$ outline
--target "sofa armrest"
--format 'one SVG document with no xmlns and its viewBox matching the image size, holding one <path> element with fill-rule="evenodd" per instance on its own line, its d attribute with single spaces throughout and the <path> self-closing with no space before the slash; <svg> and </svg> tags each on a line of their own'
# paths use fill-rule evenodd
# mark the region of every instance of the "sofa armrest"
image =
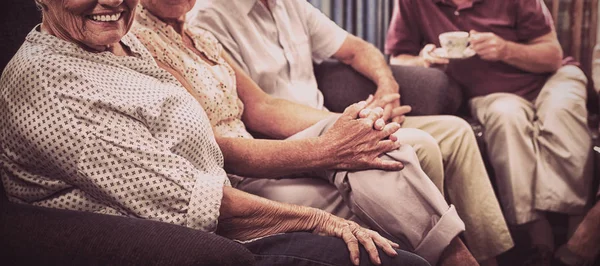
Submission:
<svg viewBox="0 0 600 266">
<path fill-rule="evenodd" d="M 12 203 L 1 203 L 0 208 L 0 261 L 7 265 L 176 265 L 253 265 L 253 255 L 240 244 L 217 235 L 170 224 L 146 220 L 90 213 L 46 208 Z"/>
<path fill-rule="evenodd" d="M 400 87 L 402 105 L 403 104 L 412 106 L 412 112 L 408 115 L 421 115 L 454 114 L 458 109 L 462 101 L 462 93 L 458 86 L 453 86 L 446 75 L 441 70 L 421 67 L 412 67 L 392 65 L 391 69 Z M 370 80 L 347 65 L 333 60 L 328 60 L 315 66 L 315 74 L 319 88 L 323 92 L 325 105 L 330 111 L 341 112 L 349 105 L 365 99 L 376 91 L 376 85 Z"/>
</svg>

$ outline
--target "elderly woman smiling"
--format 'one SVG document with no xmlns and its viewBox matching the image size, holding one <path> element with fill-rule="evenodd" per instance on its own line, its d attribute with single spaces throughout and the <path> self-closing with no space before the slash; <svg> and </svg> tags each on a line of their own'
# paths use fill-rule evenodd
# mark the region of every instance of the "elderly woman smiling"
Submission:
<svg viewBox="0 0 600 266">
<path fill-rule="evenodd" d="M 158 67 L 151 55 L 129 30 L 134 18 L 138 0 L 37 0 L 43 15 L 43 22 L 29 33 L 24 44 L 5 69 L 0 82 L 0 141 L 1 145 L 0 162 L 5 187 L 10 200 L 41 206 L 128 216 L 167 222 L 205 231 L 216 231 L 230 238 L 246 240 L 269 236 L 245 243 L 262 263 L 343 265 L 359 263 L 359 253 L 364 253 L 360 262 L 412 265 L 427 265 L 425 261 L 411 254 L 394 250 L 397 245 L 375 232 L 317 209 L 274 202 L 231 188 L 223 167 L 223 156 L 214 138 L 209 120 L 200 104 L 180 84 L 172 75 Z M 360 108 L 354 105 L 351 111 L 357 113 Z M 312 233 L 287 233 L 295 231 L 307 231 Z M 362 123 L 355 119 L 346 124 Z M 366 248 L 360 251 L 359 244 Z"/>
<path fill-rule="evenodd" d="M 400 128 L 396 123 L 385 124 L 380 118 L 382 108 L 363 109 L 359 115 L 355 105 L 340 116 L 284 100 L 271 97 L 265 93 L 235 64 L 229 64 L 222 47 L 211 33 L 185 24 L 185 15 L 195 4 L 195 0 L 141 0 L 141 4 L 132 30 L 153 55 L 160 66 L 174 75 L 205 109 L 214 129 L 216 139 L 224 154 L 225 168 L 233 176 L 237 188 L 274 200 L 319 208 L 348 219 L 357 219 L 434 264 L 439 261 L 441 265 L 466 265 L 477 264 L 456 235 L 465 229 L 453 206 L 448 206 L 441 193 L 421 169 L 414 150 L 408 145 L 399 145 L 391 134 Z M 285 140 L 254 140 L 248 129 L 272 138 Z M 406 167 L 400 172 L 395 164 L 400 162 Z M 384 102 L 374 102 L 369 106 L 382 106 Z"/>
</svg>

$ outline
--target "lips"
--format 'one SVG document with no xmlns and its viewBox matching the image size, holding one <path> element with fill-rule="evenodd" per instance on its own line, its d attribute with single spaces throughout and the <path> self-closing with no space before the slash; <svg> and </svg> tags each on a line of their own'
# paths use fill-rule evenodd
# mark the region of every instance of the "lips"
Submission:
<svg viewBox="0 0 600 266">
<path fill-rule="evenodd" d="M 104 14 L 92 15 L 86 16 L 90 19 L 94 21 L 101 22 L 114 22 L 120 19 L 122 15 L 122 12 L 118 12 L 120 13 L 108 14 Z"/>
</svg>

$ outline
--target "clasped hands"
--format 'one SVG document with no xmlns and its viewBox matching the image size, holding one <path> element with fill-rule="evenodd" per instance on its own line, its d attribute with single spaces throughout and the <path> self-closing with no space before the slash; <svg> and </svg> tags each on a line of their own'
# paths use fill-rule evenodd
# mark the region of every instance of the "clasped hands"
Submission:
<svg viewBox="0 0 600 266">
<path fill-rule="evenodd" d="M 378 97 L 370 96 L 367 100 L 348 106 L 331 128 L 320 137 L 327 158 L 331 158 L 332 162 L 331 168 L 345 170 L 357 170 L 376 169 L 392 171 L 402 170 L 404 166 L 400 161 L 382 159 L 381 155 L 399 148 L 401 144 L 393 133 L 400 129 L 401 125 L 397 122 L 386 123 L 390 118 L 403 116 L 411 110 L 410 106 L 399 106 L 399 93 L 391 93 Z M 387 113 L 384 107 L 392 103 L 398 103 L 398 106 L 391 108 Z"/>
</svg>

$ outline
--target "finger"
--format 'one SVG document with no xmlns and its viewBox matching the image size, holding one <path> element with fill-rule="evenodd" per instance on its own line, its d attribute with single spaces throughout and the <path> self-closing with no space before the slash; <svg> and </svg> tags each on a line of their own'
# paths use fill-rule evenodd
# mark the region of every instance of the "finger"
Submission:
<svg viewBox="0 0 600 266">
<path fill-rule="evenodd" d="M 381 154 L 389 152 L 395 150 L 399 148 L 401 144 L 399 142 L 390 140 L 380 140 L 377 144 L 377 152 L 378 150 Z"/>
<path fill-rule="evenodd" d="M 397 123 L 400 125 L 401 128 L 403 125 L 404 120 L 405 122 L 406 116 L 402 115 L 401 116 L 397 116 L 391 121 Z"/>
<path fill-rule="evenodd" d="M 429 63 L 432 64 L 449 64 L 449 59 L 448 59 L 437 57 L 431 56 L 433 57 L 428 58 Z"/>
<path fill-rule="evenodd" d="M 386 239 L 390 245 L 394 248 L 400 248 L 400 245 L 397 243 L 390 240 L 388 240 Z"/>
<path fill-rule="evenodd" d="M 427 44 L 427 46 L 426 44 L 422 50 L 423 53 L 429 53 L 433 51 L 436 47 L 434 44 Z"/>
<path fill-rule="evenodd" d="M 374 243 L 379 247 L 388 255 L 392 257 L 396 256 L 398 254 L 397 253 L 392 244 L 395 244 L 395 243 L 383 237 L 376 232 L 372 231 L 373 232 L 369 232 Z M 399 245 L 396 244 L 398 247 Z"/>
<path fill-rule="evenodd" d="M 375 158 L 369 165 L 369 167 L 373 169 L 377 169 L 387 171 L 399 171 L 403 169 L 404 167 L 403 163 L 395 160 L 388 160 L 380 158 Z"/>
<path fill-rule="evenodd" d="M 370 258 L 371 262 L 372 262 L 377 265 L 381 265 L 381 261 L 379 257 L 379 253 L 375 244 L 371 236 L 362 229 L 358 228 L 356 228 L 353 232 L 355 236 L 358 240 L 363 246 L 367 252 Z"/>
<path fill-rule="evenodd" d="M 390 135 L 396 132 L 401 127 L 396 123 L 392 122 L 385 125 L 385 126 L 381 133 L 383 135 L 385 135 L 381 137 L 383 138 L 381 139 L 386 138 Z"/>
<path fill-rule="evenodd" d="M 358 117 L 361 118 L 366 118 L 371 114 L 372 110 L 371 108 L 365 108 L 363 109 L 362 109 L 359 113 Z"/>
<path fill-rule="evenodd" d="M 360 261 L 359 251 L 358 240 L 350 230 L 349 228 L 344 228 L 341 237 L 346 244 L 350 254 L 351 261 L 352 261 L 354 265 L 359 265 Z"/>
<path fill-rule="evenodd" d="M 374 123 L 374 129 L 378 130 L 380 131 L 384 129 L 385 125 L 386 125 L 384 120 L 382 119 L 384 118 L 381 118 L 377 119 Z"/>
<path fill-rule="evenodd" d="M 343 116 L 349 117 L 352 119 L 356 119 L 358 115 L 359 112 L 366 106 L 366 102 L 365 101 L 361 101 L 361 102 L 354 104 L 351 105 L 345 109 L 342 115 Z"/>
<path fill-rule="evenodd" d="M 372 102 L 374 98 L 372 94 L 369 94 L 368 98 L 364 101 L 368 104 L 367 105 L 371 103 Z"/>
<path fill-rule="evenodd" d="M 400 97 L 400 94 L 396 93 L 388 93 L 390 94 L 386 94 L 381 97 L 379 97 L 375 98 L 373 102 L 369 105 L 371 106 L 378 107 L 382 107 L 388 104 L 392 103 L 396 101 L 399 101 Z"/>
<path fill-rule="evenodd" d="M 412 107 L 408 105 L 402 105 L 404 106 L 400 106 L 393 109 L 395 110 L 392 110 L 392 117 L 395 117 L 405 115 L 410 112 L 412 111 Z"/>
<path fill-rule="evenodd" d="M 391 113 L 393 109 L 393 105 L 395 104 L 386 104 L 382 110 L 382 114 L 381 117 L 384 121 L 388 121 L 391 117 Z"/>
<path fill-rule="evenodd" d="M 384 113 L 384 108 L 380 107 L 376 107 L 372 109 L 373 110 L 371 111 L 380 117 L 382 117 Z"/>
<path fill-rule="evenodd" d="M 364 117 L 365 119 L 372 120 L 371 125 L 372 126 L 375 121 L 381 118 L 381 115 L 383 111 L 380 107 L 378 110 L 373 111 L 374 109 L 370 111 L 366 117 Z"/>
</svg>

